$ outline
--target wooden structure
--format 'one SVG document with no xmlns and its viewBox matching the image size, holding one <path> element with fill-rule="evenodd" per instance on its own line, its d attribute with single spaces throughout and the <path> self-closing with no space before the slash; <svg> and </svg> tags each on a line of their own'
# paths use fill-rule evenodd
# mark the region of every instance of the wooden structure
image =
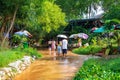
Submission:
<svg viewBox="0 0 120 80">
<path fill-rule="evenodd" d="M 86 29 L 90 29 L 94 27 L 99 27 L 104 23 L 102 23 L 100 18 L 90 18 L 92 19 L 87 19 L 73 20 L 69 21 L 68 24 L 64 30 L 65 35 L 66 34 L 73 30 L 74 27 L 78 26 L 82 27 Z"/>
</svg>

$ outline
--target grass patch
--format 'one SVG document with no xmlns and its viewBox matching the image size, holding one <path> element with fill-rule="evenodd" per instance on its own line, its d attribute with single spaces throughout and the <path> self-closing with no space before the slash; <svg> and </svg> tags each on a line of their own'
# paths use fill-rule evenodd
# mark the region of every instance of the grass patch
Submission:
<svg viewBox="0 0 120 80">
<path fill-rule="evenodd" d="M 119 65 L 120 67 L 120 58 L 115 58 L 117 59 L 90 59 L 86 61 L 85 62 L 83 65 L 76 74 L 73 80 L 120 80 L 120 73 L 119 75 L 120 70 Z"/>
<path fill-rule="evenodd" d="M 24 53 L 26 55 L 33 56 L 31 57 L 35 56 L 37 59 L 41 57 L 42 55 L 39 53 L 38 53 L 36 49 L 30 47 L 28 48 L 24 48 L 26 49 L 21 48 L 17 48 L 13 50 L 16 51 L 18 51 Z"/>
<path fill-rule="evenodd" d="M 23 56 L 27 55 L 30 56 L 36 56 L 36 58 L 40 58 L 41 56 L 41 54 L 37 52 L 37 50 L 32 48 L 28 48 L 24 49 L 20 48 L 15 48 L 17 49 L 11 49 L 3 51 L 0 51 L 0 67 L 3 67 L 8 65 L 9 63 L 17 60 L 23 58 Z"/>
</svg>

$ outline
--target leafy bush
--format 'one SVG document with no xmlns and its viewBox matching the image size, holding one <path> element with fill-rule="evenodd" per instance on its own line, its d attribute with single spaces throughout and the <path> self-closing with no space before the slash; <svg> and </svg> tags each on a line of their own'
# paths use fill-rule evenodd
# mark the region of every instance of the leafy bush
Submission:
<svg viewBox="0 0 120 80">
<path fill-rule="evenodd" d="M 119 65 L 118 67 L 119 63 L 118 60 L 119 62 L 120 58 L 118 59 L 106 60 L 104 59 L 91 59 L 85 62 L 84 64 L 79 70 L 76 74 L 74 78 L 74 80 L 119 80 L 120 78 L 120 73 L 119 75 L 120 70 Z M 116 69 L 116 66 L 118 71 L 117 72 L 112 69 Z M 117 62 L 115 61 L 117 60 Z"/>
<path fill-rule="evenodd" d="M 119 68 L 120 63 L 118 62 L 120 62 L 120 58 L 115 58 L 111 59 L 108 59 L 106 62 L 105 60 L 100 63 L 105 63 L 101 65 L 107 65 L 106 69 L 109 69 L 113 71 L 114 72 L 120 72 L 120 66 Z"/>
<path fill-rule="evenodd" d="M 119 19 L 120 21 L 120 14 L 119 16 L 120 9 L 120 5 L 113 5 L 109 8 L 108 12 L 105 13 L 104 17 L 105 21 L 107 19 Z"/>
<path fill-rule="evenodd" d="M 89 54 L 89 50 L 90 52 L 89 48 L 84 48 L 82 47 L 81 49 L 79 48 L 74 49 L 72 52 L 79 54 Z"/>
<path fill-rule="evenodd" d="M 102 47 L 98 46 L 90 46 L 86 47 L 82 47 L 74 49 L 73 50 L 72 52 L 79 54 L 94 54 L 102 50 Z"/>
<path fill-rule="evenodd" d="M 20 36 L 16 34 L 14 35 L 13 36 L 12 41 L 15 43 L 20 43 L 21 41 L 21 36 Z"/>
<path fill-rule="evenodd" d="M 91 65 L 83 67 L 79 70 L 79 71 L 74 78 L 74 80 L 119 80 L 120 78 L 120 77 L 119 73 L 112 72 L 111 70 L 105 70 L 104 68 L 100 68 L 102 67 L 98 65 Z"/>
<path fill-rule="evenodd" d="M 23 42 L 27 42 L 28 40 L 28 39 L 25 35 L 21 35 L 21 36 L 17 34 L 14 34 L 11 41 L 12 41 L 12 45 L 19 45 Z"/>
</svg>

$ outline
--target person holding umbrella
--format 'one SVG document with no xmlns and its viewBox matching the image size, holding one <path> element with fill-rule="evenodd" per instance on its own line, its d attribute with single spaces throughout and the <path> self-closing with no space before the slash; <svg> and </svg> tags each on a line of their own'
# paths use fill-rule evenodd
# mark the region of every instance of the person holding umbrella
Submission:
<svg viewBox="0 0 120 80">
<path fill-rule="evenodd" d="M 64 58 L 66 56 L 67 52 L 67 44 L 68 46 L 67 36 L 63 34 L 59 34 L 58 36 L 57 34 L 57 37 L 63 39 L 61 42 L 62 44 L 62 51 Z M 60 48 L 60 47 L 59 46 L 59 48 Z"/>
<path fill-rule="evenodd" d="M 78 38 L 78 47 L 81 47 L 82 45 L 82 39 L 80 38 Z"/>
<path fill-rule="evenodd" d="M 64 57 L 66 57 L 67 53 L 67 48 L 68 42 L 66 38 L 65 37 L 62 41 L 62 52 Z"/>
</svg>

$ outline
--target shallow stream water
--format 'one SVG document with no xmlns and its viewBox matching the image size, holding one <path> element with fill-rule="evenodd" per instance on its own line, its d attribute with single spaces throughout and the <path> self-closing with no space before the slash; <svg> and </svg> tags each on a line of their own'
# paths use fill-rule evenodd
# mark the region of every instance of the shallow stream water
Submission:
<svg viewBox="0 0 120 80">
<path fill-rule="evenodd" d="M 82 66 L 84 59 L 85 61 L 88 57 L 89 56 L 73 54 L 71 51 L 68 51 L 67 57 L 63 57 L 62 55 L 58 56 L 50 55 L 48 51 L 49 50 L 40 50 L 40 51 L 43 55 L 44 56 L 40 59 L 35 61 L 25 70 L 20 74 L 17 75 L 14 80 L 72 80 L 75 74 L 79 68 L 81 66 Z"/>
</svg>

